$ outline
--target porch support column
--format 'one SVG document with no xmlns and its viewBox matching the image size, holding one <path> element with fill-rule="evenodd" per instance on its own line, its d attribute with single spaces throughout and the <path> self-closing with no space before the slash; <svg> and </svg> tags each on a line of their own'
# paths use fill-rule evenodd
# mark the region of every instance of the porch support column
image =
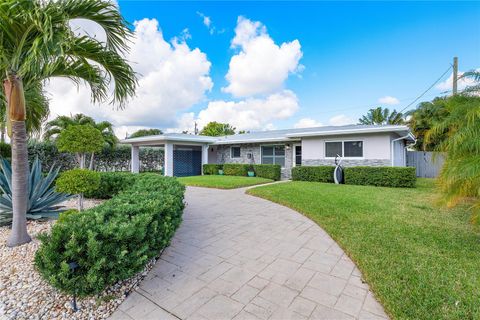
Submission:
<svg viewBox="0 0 480 320">
<path fill-rule="evenodd" d="M 139 173 L 139 166 L 140 168 L 139 161 L 139 146 L 132 145 L 131 150 L 131 172 L 134 173 Z"/>
<path fill-rule="evenodd" d="M 167 176 L 173 176 L 173 145 L 170 141 L 165 143 L 164 154 L 164 175 Z"/>
<path fill-rule="evenodd" d="M 206 144 L 202 146 L 202 176 L 203 174 L 203 166 L 204 164 L 208 164 L 208 162 L 209 146 L 210 145 Z"/>
</svg>

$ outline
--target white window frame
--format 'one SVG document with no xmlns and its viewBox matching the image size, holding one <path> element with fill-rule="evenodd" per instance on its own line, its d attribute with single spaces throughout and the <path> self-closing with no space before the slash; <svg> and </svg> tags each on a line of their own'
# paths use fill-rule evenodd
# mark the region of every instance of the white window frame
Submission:
<svg viewBox="0 0 480 320">
<path fill-rule="evenodd" d="M 284 148 L 284 156 L 285 160 L 284 162 L 284 166 L 281 166 L 282 169 L 285 168 L 286 162 L 287 157 L 286 156 L 287 148 L 285 144 L 269 144 L 267 145 L 260 145 L 260 161 L 262 165 L 263 163 L 263 147 L 271 147 L 275 148 L 275 146 L 283 146 Z M 275 155 L 272 156 L 275 158 Z M 273 152 L 275 152 L 274 149 Z"/>
<path fill-rule="evenodd" d="M 230 158 L 233 159 L 238 159 L 242 158 L 241 155 L 241 147 L 239 146 L 230 146 Z M 233 148 L 239 148 L 240 150 L 240 155 L 238 157 L 234 157 L 233 154 Z"/>
<path fill-rule="evenodd" d="M 345 140 L 341 139 L 343 140 L 325 140 L 324 143 L 324 158 L 327 159 L 335 159 L 335 157 L 327 157 L 326 154 L 326 144 L 330 142 L 341 142 L 342 150 L 342 159 L 360 160 L 365 159 L 365 143 L 363 139 L 349 139 Z M 344 142 L 362 142 L 362 156 L 360 157 L 344 157 L 343 155 L 345 154 L 344 147 Z"/>
</svg>

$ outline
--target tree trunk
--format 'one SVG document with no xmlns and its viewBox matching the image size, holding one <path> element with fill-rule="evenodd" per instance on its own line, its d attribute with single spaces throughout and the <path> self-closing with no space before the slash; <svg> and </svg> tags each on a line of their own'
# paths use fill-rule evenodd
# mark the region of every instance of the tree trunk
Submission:
<svg viewBox="0 0 480 320">
<path fill-rule="evenodd" d="M 94 157 L 95 153 L 93 151 L 91 154 L 90 164 L 89 162 L 89 170 L 93 170 L 94 168 Z"/>
<path fill-rule="evenodd" d="M 84 202 L 84 195 L 82 194 L 78 194 L 78 200 L 77 207 L 78 211 L 83 211 L 84 205 L 83 206 Z"/>
<path fill-rule="evenodd" d="M 5 143 L 5 139 L 6 129 L 5 123 L 3 120 L 0 126 L 0 141 L 3 143 Z"/>
<path fill-rule="evenodd" d="M 78 156 L 80 169 L 84 169 L 85 167 L 85 154 L 83 153 L 79 153 Z"/>
<path fill-rule="evenodd" d="M 18 246 L 31 241 L 31 239 L 27 232 L 26 223 L 26 219 L 28 183 L 28 162 L 27 139 L 25 120 L 25 101 L 22 80 L 11 74 L 4 83 L 5 94 L 9 108 L 9 120 L 11 121 L 12 133 L 11 139 L 12 153 L 12 208 L 13 212 L 11 232 L 6 244 L 10 247 Z"/>
</svg>

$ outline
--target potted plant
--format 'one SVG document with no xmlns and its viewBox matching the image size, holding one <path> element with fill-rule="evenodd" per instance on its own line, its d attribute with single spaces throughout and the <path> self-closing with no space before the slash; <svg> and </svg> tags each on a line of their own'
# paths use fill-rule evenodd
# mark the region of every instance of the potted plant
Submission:
<svg viewBox="0 0 480 320">
<path fill-rule="evenodd" d="M 247 170 L 247 175 L 250 177 L 254 177 L 255 175 L 254 169 L 253 165 L 250 164 Z"/>
<path fill-rule="evenodd" d="M 223 169 L 219 169 L 218 172 L 219 175 L 224 175 L 224 173 Z"/>
</svg>

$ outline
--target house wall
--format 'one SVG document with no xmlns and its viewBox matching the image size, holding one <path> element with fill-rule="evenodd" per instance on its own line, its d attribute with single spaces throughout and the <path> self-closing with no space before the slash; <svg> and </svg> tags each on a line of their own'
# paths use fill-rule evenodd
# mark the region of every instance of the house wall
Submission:
<svg viewBox="0 0 480 320">
<path fill-rule="evenodd" d="M 251 164 L 261 164 L 261 146 L 274 145 L 285 145 L 285 166 L 282 170 L 282 178 L 287 179 L 291 178 L 291 171 L 293 158 L 292 149 L 292 143 L 266 143 L 264 144 L 243 144 L 221 145 L 216 146 L 216 155 L 217 162 L 210 162 L 210 156 L 209 159 L 209 163 L 228 163 Z M 240 158 L 231 158 L 230 146 L 240 146 Z M 248 155 L 249 153 L 253 155 L 249 160 Z M 212 158 L 213 161 L 213 155 Z"/>
<path fill-rule="evenodd" d="M 302 139 L 302 165 L 334 165 L 334 159 L 325 158 L 325 141 L 332 141 L 363 140 L 363 157 L 361 158 L 343 159 L 342 165 L 347 166 L 391 166 L 390 154 L 391 142 L 391 135 L 387 133 L 383 134 L 346 135 L 342 136 L 314 137 L 307 137 Z"/>
</svg>

